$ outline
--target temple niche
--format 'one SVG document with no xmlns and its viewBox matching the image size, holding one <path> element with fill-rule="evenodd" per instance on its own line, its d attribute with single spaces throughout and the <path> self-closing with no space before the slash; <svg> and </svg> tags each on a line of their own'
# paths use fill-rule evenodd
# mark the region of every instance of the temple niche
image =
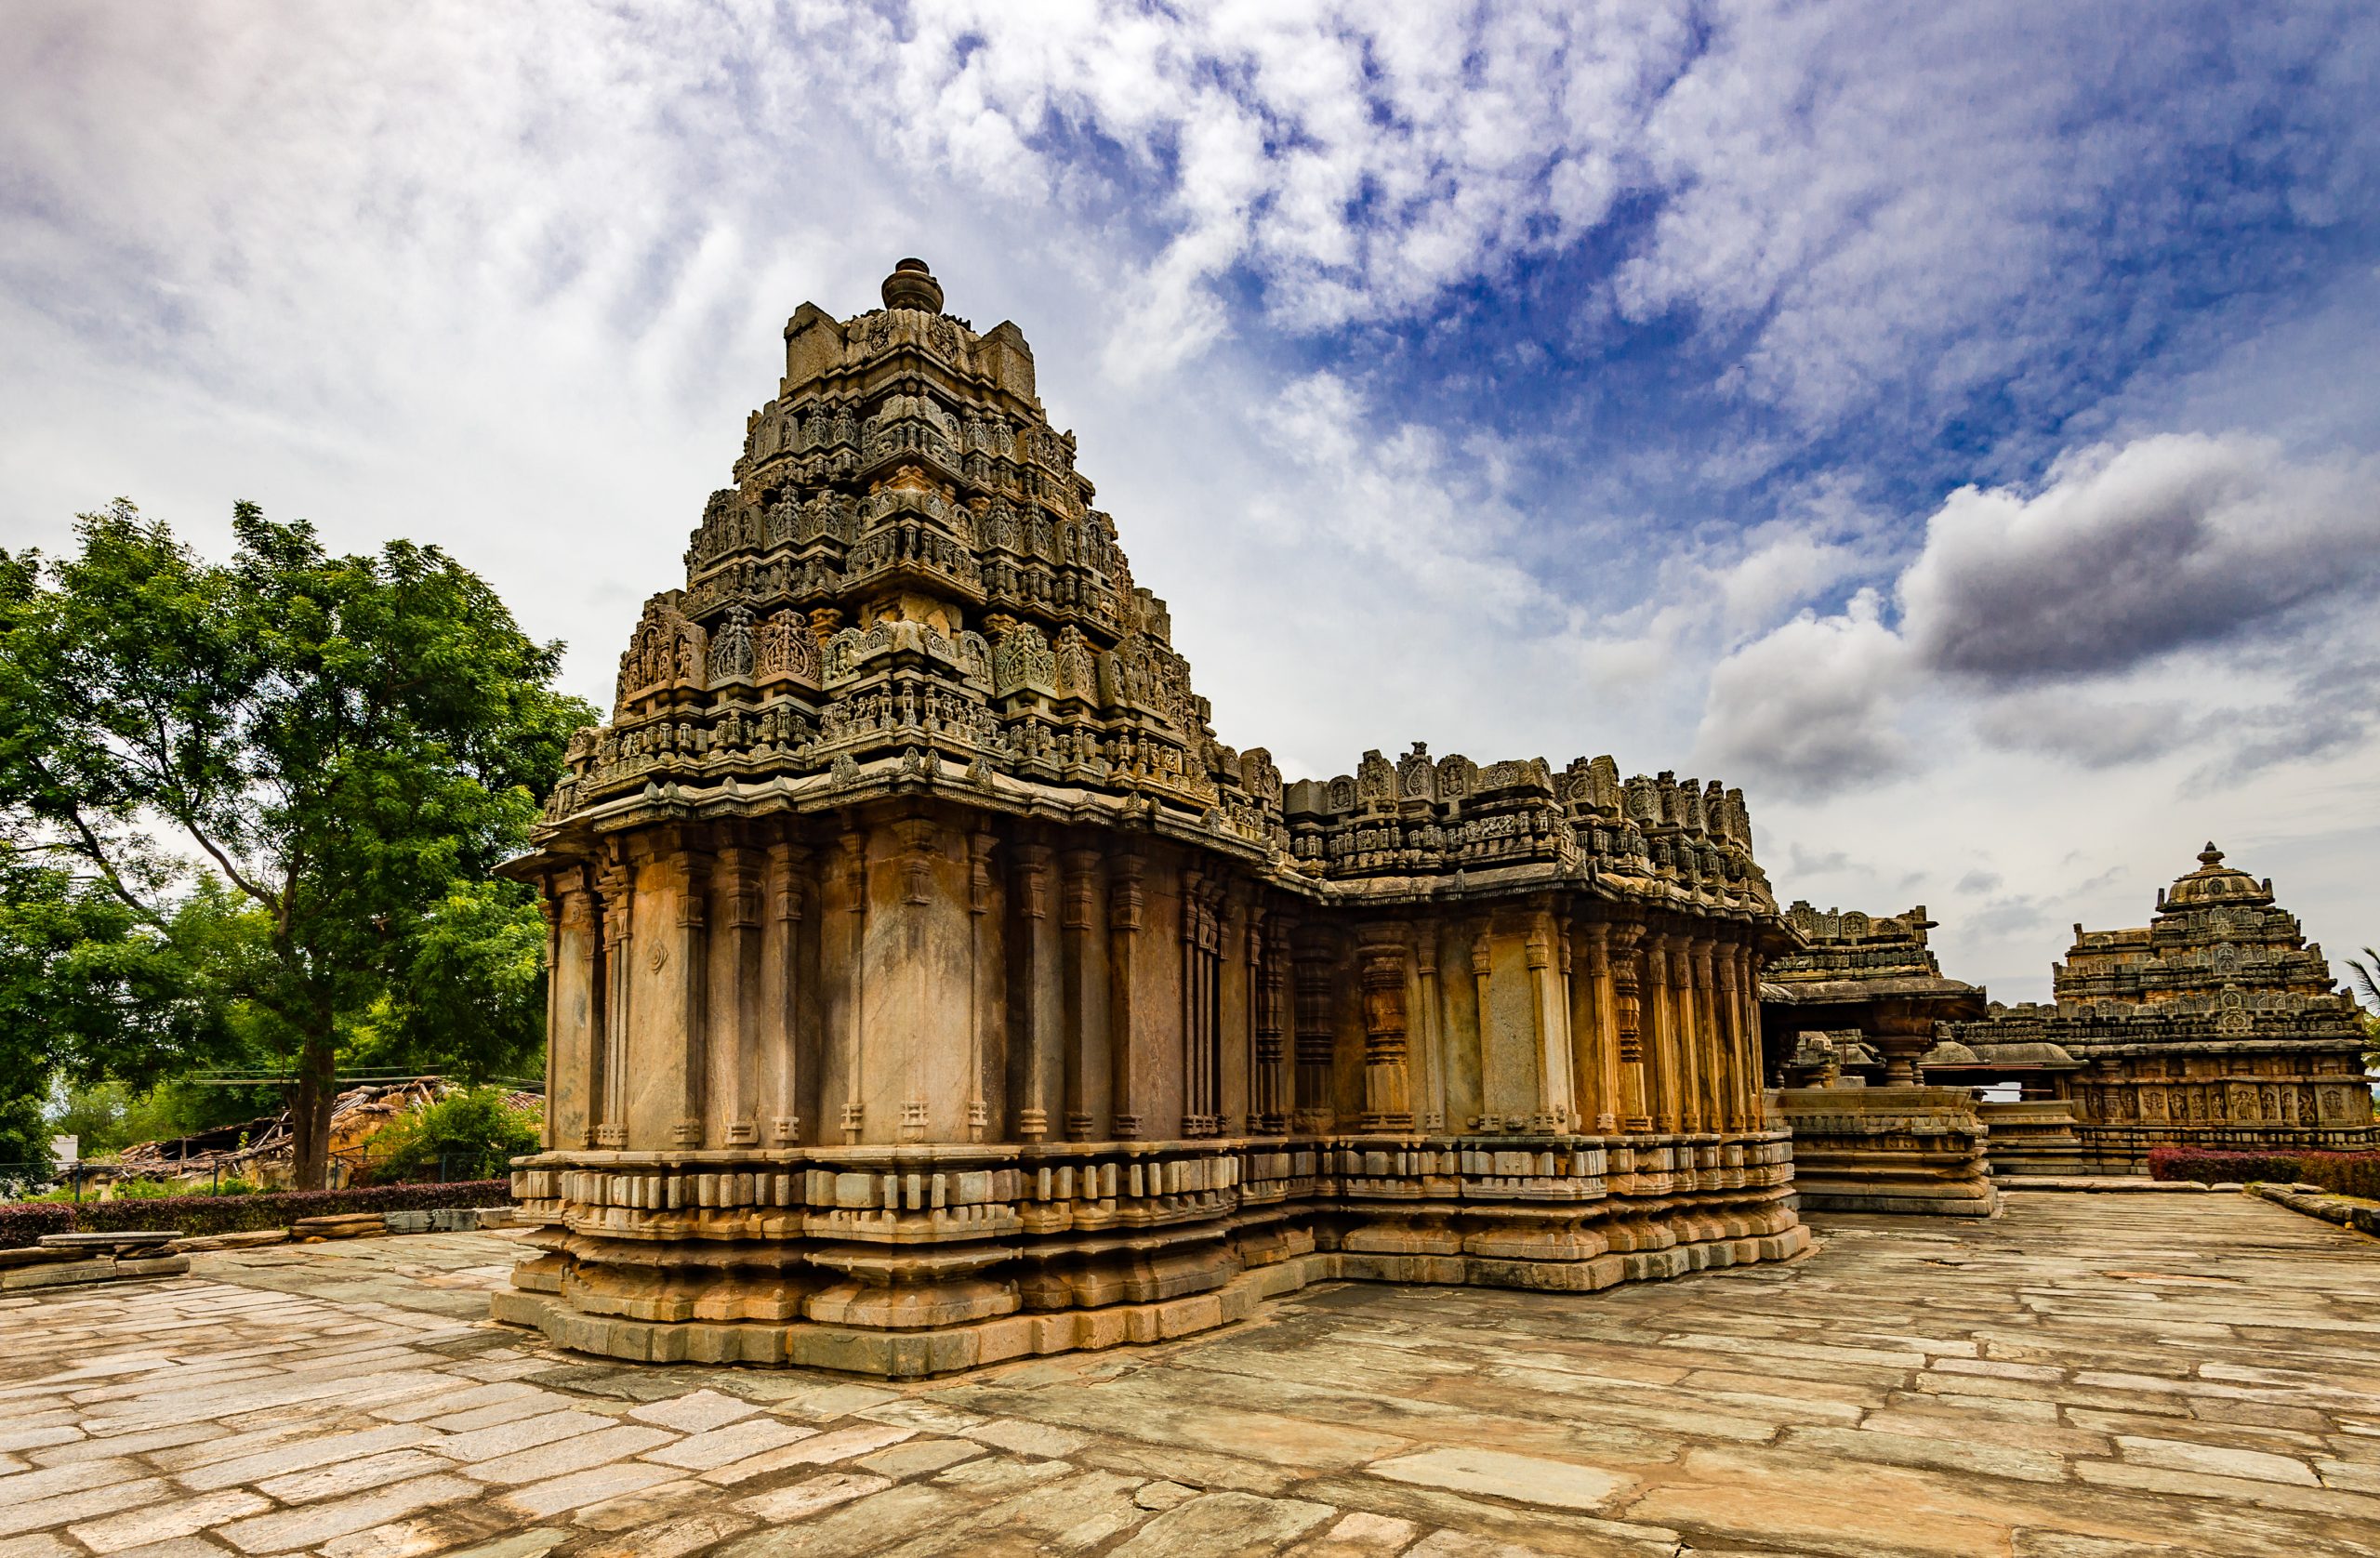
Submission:
<svg viewBox="0 0 2380 1558">
<path fill-rule="evenodd" d="M 2085 1167 L 2102 1173 L 2142 1173 L 2149 1148 L 2169 1143 L 2234 1150 L 2364 1150 L 2378 1146 L 2353 1000 L 2337 990 L 2320 948 L 2306 944 L 2296 918 L 2275 905 L 2271 883 L 2223 864 L 2225 855 L 2210 841 L 2195 869 L 2161 892 L 2150 925 L 2095 932 L 2077 926 L 2065 962 L 2053 965 L 2054 1005 L 1993 1006 L 1981 1020 L 1945 1024 L 1945 1041 L 2007 1063 L 2025 1053 L 2044 1057 L 2027 1096 L 2062 1097 L 2071 1103 Z"/>
<path fill-rule="evenodd" d="M 1286 782 L 1266 753 L 1219 743 L 1159 599 L 1136 582 L 1112 522 L 1036 397 L 1034 355 L 1013 323 L 976 333 L 914 259 L 885 280 L 882 309 L 840 321 L 808 304 L 786 326 L 787 373 L 691 538 L 684 584 L 652 598 L 622 656 L 612 722 L 579 733 L 531 854 L 507 868 L 544 889 L 552 921 L 549 1149 L 518 1168 L 514 1186 L 540 1246 L 496 1312 L 577 1349 L 631 1358 L 794 1362 L 898 1377 L 1184 1334 L 1247 1315 L 1262 1299 L 1327 1277 L 1578 1290 L 1798 1253 L 1789 1139 L 1764 1117 L 1757 982 L 1763 961 L 1795 944 L 1756 865 L 1741 792 L 1666 773 L 1623 779 L 1611 759 L 1501 761 L 1368 752 L 1351 775 Z"/>
</svg>

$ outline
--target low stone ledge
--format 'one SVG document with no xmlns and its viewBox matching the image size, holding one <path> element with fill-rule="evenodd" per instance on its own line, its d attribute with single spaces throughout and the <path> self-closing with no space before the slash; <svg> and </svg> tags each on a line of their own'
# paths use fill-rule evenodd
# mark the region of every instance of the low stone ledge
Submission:
<svg viewBox="0 0 2380 1558">
<path fill-rule="evenodd" d="M 288 1242 L 288 1229 L 273 1228 L 176 1239 L 169 1248 L 171 1253 L 192 1253 L 273 1246 Z"/>
<path fill-rule="evenodd" d="M 1998 1181 L 2003 1191 L 2119 1194 L 2207 1194 L 2217 1188 L 2194 1182 L 2163 1182 L 2137 1176 L 2003 1176 Z"/>
<path fill-rule="evenodd" d="M 2254 1182 L 2244 1187 L 2247 1194 L 2300 1213 L 2373 1236 L 2380 1236 L 2380 1202 L 2333 1194 L 2311 1186 Z"/>
<path fill-rule="evenodd" d="M 187 1255 L 168 1252 L 168 1244 L 141 1242 L 121 1255 L 107 1247 L 58 1246 L 0 1252 L 10 1259 L 0 1261 L 0 1293 L 61 1287 L 79 1286 L 120 1280 L 182 1274 L 190 1269 Z"/>
</svg>

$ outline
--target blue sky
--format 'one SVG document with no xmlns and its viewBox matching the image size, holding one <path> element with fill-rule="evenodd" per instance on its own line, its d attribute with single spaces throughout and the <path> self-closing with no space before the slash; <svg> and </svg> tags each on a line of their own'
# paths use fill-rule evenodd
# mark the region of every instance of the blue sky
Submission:
<svg viewBox="0 0 2380 1558">
<path fill-rule="evenodd" d="M 2040 995 L 2072 922 L 2135 923 L 2209 834 L 2277 886 L 2335 955 L 2380 938 L 2368 883 L 2380 862 L 2379 526 L 2380 15 L 2365 5 L 1302 5 L 130 6 L 25 0 L 0 46 L 0 541 L 57 545 L 74 513 L 123 493 L 217 546 L 237 495 L 362 546 L 397 533 L 443 543 L 496 580 L 534 631 L 569 640 L 572 683 L 599 701 L 642 596 L 673 581 L 683 539 L 778 372 L 778 328 L 800 301 L 857 312 L 894 257 L 922 254 L 977 325 L 1017 319 L 1143 579 L 1166 597 L 1223 738 L 1322 775 L 1417 739 L 1480 759 L 1593 754 L 1743 784 L 1779 894 L 1888 912 L 1928 904 L 1950 968 L 2012 998 Z"/>
</svg>

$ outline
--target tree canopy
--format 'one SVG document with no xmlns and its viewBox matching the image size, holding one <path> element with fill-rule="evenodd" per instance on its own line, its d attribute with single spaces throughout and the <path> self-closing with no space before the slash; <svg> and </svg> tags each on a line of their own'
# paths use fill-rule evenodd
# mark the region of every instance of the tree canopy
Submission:
<svg viewBox="0 0 2380 1558">
<path fill-rule="evenodd" d="M 435 1036 L 442 1055 L 519 1055 L 540 1028 L 542 935 L 527 891 L 487 874 L 520 845 L 588 705 L 552 690 L 562 646 L 529 640 L 488 584 L 437 548 L 394 540 L 372 554 L 333 555 L 308 522 L 274 523 L 249 503 L 235 507 L 233 558 L 212 563 L 125 502 L 80 520 L 73 556 L 0 552 L 0 800 L 10 859 L 62 883 L 28 902 L 71 904 L 99 931 L 75 943 L 115 980 L 91 988 L 116 1014 L 143 1010 L 142 1040 L 157 1051 L 202 1050 L 226 1002 L 238 1003 L 254 1040 L 292 1065 L 298 1182 L 318 1185 L 325 1174 L 330 1094 L 341 1036 L 360 1029 Z M 52 1032 L 102 1028 L 96 1006 L 52 1017 Z"/>
</svg>

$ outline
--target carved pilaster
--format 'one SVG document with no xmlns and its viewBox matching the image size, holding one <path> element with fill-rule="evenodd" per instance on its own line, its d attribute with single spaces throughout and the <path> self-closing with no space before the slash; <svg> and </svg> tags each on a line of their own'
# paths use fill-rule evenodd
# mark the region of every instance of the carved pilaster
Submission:
<svg viewBox="0 0 2380 1558">
<path fill-rule="evenodd" d="M 779 842 L 769 850 L 779 986 L 778 1012 L 780 1032 L 775 1076 L 775 1105 L 771 1121 L 771 1140 L 777 1146 L 795 1145 L 802 1140 L 800 1097 L 801 1057 L 805 1025 L 800 959 L 801 925 L 803 920 L 803 875 L 812 852 L 797 843 Z"/>
<path fill-rule="evenodd" d="M 1332 997 L 1333 952 L 1321 933 L 1311 933 L 1295 950 L 1295 1084 L 1292 1124 L 1298 1131 L 1327 1133 L 1336 1120 L 1331 1081 L 1335 1045 L 1335 1026 Z"/>
<path fill-rule="evenodd" d="M 1703 1131 L 1716 1130 L 1720 1124 L 1715 1108 L 1715 1070 L 1718 1059 L 1712 1039 L 1710 1003 L 1712 991 L 1707 976 L 1708 942 L 1699 938 L 1681 938 L 1673 948 L 1674 981 L 1680 995 L 1681 1051 L 1688 1059 L 1685 1077 L 1686 1115 L 1693 1130 Z"/>
<path fill-rule="evenodd" d="M 720 862 L 728 956 L 734 971 L 733 1006 L 722 1024 L 730 1052 L 712 1059 L 723 1089 L 715 1105 L 724 1124 L 724 1142 L 731 1146 L 757 1145 L 760 1135 L 755 1102 L 745 1095 L 747 1077 L 753 1076 L 760 1062 L 760 989 L 762 952 L 760 855 L 752 850 L 737 847 L 721 851 Z"/>
<path fill-rule="evenodd" d="M 1220 994 L 1222 882 L 1194 869 L 1183 871 L 1181 906 L 1183 1101 L 1183 1135 L 1202 1138 L 1221 1133 L 1221 1058 Z"/>
<path fill-rule="evenodd" d="M 1145 861 L 1129 852 L 1115 859 L 1110 885 L 1108 1009 L 1111 1102 L 1111 1136 L 1117 1141 L 1138 1139 L 1142 1126 L 1135 1079 L 1134 1020 L 1137 937 L 1143 929 L 1145 904 Z"/>
<path fill-rule="evenodd" d="M 1251 931 L 1250 952 L 1251 970 L 1251 1133 L 1280 1136 L 1288 1130 L 1289 1107 L 1284 1018 L 1288 1001 L 1289 920 L 1276 913 L 1264 917 L 1260 927 Z"/>
<path fill-rule="evenodd" d="M 624 862 L 617 859 L 600 875 L 597 888 L 602 944 L 601 998 L 596 1018 L 601 1059 L 591 1092 L 596 1101 L 593 1133 L 597 1146 L 614 1149 L 625 1145 L 625 1071 L 633 944 L 633 876 Z"/>
<path fill-rule="evenodd" d="M 846 914 L 845 976 L 848 983 L 839 1048 L 845 1094 L 838 1123 L 847 1144 L 859 1144 L 865 1123 L 863 1039 L 866 988 L 865 953 L 868 903 L 867 834 L 856 826 L 839 840 L 839 862 Z"/>
<path fill-rule="evenodd" d="M 1619 1051 L 1611 982 L 1608 926 L 1600 920 L 1580 925 L 1572 936 L 1572 1044 L 1574 1076 L 1581 1092 L 1578 1102 L 1580 1128 L 1604 1135 L 1616 1131 L 1620 1127 Z"/>
<path fill-rule="evenodd" d="M 1614 995 L 1619 1105 L 1623 1129 L 1635 1132 L 1650 1131 L 1654 1125 L 1644 1074 L 1643 1010 L 1642 974 L 1646 956 L 1640 943 L 1641 928 L 1632 925 L 1618 925 L 1609 930 L 1609 956 Z"/>
<path fill-rule="evenodd" d="M 1534 919 L 1525 940 L 1539 1077 L 1537 1108 L 1531 1119 L 1531 1129 L 1540 1133 L 1566 1132 L 1571 1128 L 1572 1102 L 1567 1006 L 1560 1000 L 1555 966 L 1556 941 L 1550 917 L 1540 912 Z"/>
<path fill-rule="evenodd" d="M 1490 1045 L 1493 984 L 1493 944 L 1489 932 L 1483 931 L 1474 936 L 1471 945 L 1470 963 L 1474 991 L 1476 1021 L 1475 1038 L 1484 1079 Z M 1502 1119 L 1483 1115 L 1472 1122 L 1474 1129 L 1498 1130 L 1503 1129 Z M 1484 1108 L 1487 1099 L 1484 1093 L 1481 1101 Z"/>
<path fill-rule="evenodd" d="M 1416 948 L 1416 970 L 1421 994 L 1420 1023 L 1415 1053 L 1421 1106 L 1417 1112 L 1416 1125 L 1424 1132 L 1440 1132 L 1446 1129 L 1446 1064 L 1442 996 L 1435 937 L 1430 927 L 1424 927 Z"/>
<path fill-rule="evenodd" d="M 1016 946 L 1014 968 L 1020 989 L 1011 1002 L 1011 1044 L 1016 1047 L 1019 1063 L 1014 1073 L 1020 1095 L 1015 1104 L 1013 1128 L 1019 1140 L 1037 1142 L 1048 1134 L 1047 1110 L 1040 1103 L 1046 1085 L 1041 1004 L 1043 929 L 1049 916 L 1051 849 L 1041 844 L 1023 843 L 1011 847 L 1013 889 L 1011 901 Z"/>
<path fill-rule="evenodd" d="M 710 1057 L 707 898 L 709 894 L 711 860 L 690 847 L 681 857 L 677 920 L 681 1006 L 681 1018 L 682 1039 L 680 1116 L 672 1128 L 672 1144 L 695 1148 L 705 1144 Z"/>
<path fill-rule="evenodd" d="M 1063 1079 L 1065 1134 L 1070 1141 L 1090 1141 L 1095 1132 L 1095 1122 L 1090 1111 L 1087 1093 L 1089 984 L 1091 979 L 1090 937 L 1096 911 L 1100 856 L 1096 851 L 1077 850 L 1063 855 L 1062 918 L 1064 1051 Z"/>
<path fill-rule="evenodd" d="M 1726 1058 L 1726 1129 L 1739 1131 L 1752 1129 L 1754 1122 L 1754 1089 L 1758 1074 L 1744 1042 L 1739 984 L 1741 947 L 1732 943 L 1719 943 L 1715 948 L 1716 1009 L 1720 1016 L 1720 1046 Z"/>
<path fill-rule="evenodd" d="M 990 1001 L 988 990 L 987 918 L 995 901 L 990 861 L 998 841 L 997 835 L 980 829 L 969 835 L 971 957 L 971 1002 L 968 1076 L 971 1094 L 967 1109 L 969 1142 L 983 1142 L 988 1123 L 988 1111 L 983 1093 L 984 1058 Z"/>
<path fill-rule="evenodd" d="M 1357 960 L 1367 1049 L 1361 1128 L 1369 1130 L 1406 1130 L 1413 1126 L 1408 1065 L 1408 951 L 1394 930 L 1369 931 L 1360 947 Z"/>
</svg>

